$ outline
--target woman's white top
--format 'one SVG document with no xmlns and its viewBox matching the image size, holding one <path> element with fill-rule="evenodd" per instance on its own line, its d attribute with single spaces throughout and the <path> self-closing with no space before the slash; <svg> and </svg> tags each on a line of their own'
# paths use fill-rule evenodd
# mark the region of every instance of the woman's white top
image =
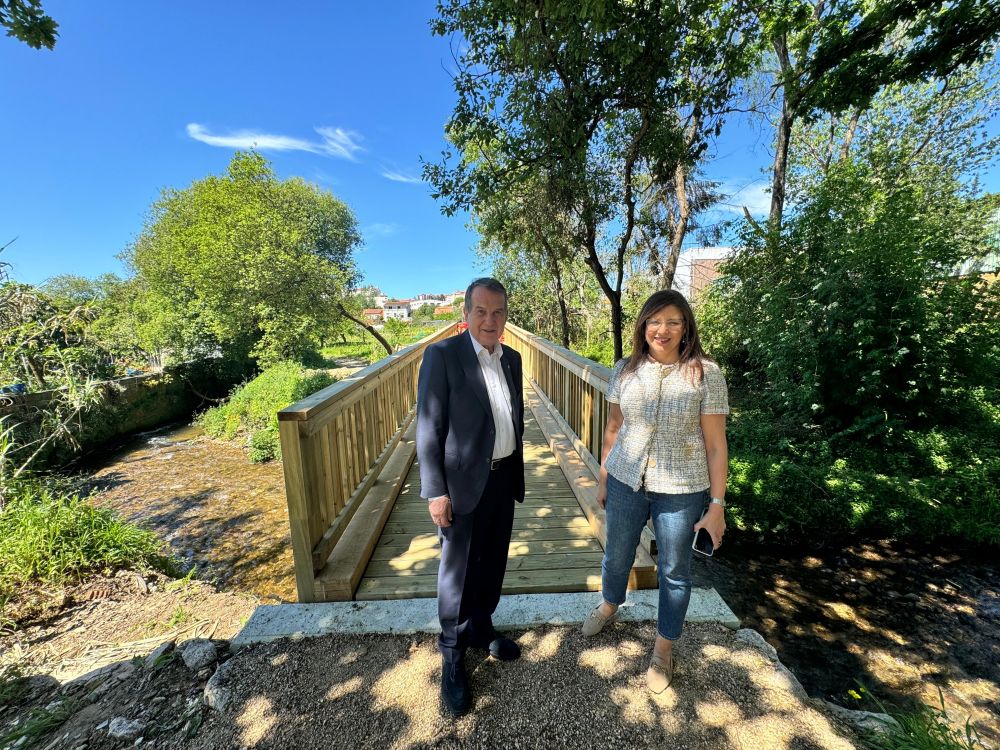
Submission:
<svg viewBox="0 0 1000 750">
<path fill-rule="evenodd" d="M 644 485 L 647 491 L 659 493 L 682 494 L 702 491 L 710 487 L 705 444 L 700 421 L 701 414 L 729 414 L 727 384 L 718 365 L 710 361 L 702 360 L 703 376 L 698 383 L 697 370 L 687 366 L 665 366 L 645 358 L 632 373 L 622 375 L 628 359 L 624 358 L 616 364 L 609 382 L 606 400 L 620 405 L 624 419 L 615 444 L 605 462 L 606 471 L 635 491 Z"/>
</svg>

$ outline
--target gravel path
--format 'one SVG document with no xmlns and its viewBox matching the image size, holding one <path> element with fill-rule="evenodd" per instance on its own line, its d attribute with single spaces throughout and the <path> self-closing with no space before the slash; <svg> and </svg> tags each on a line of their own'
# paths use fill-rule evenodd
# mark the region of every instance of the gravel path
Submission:
<svg viewBox="0 0 1000 750">
<path fill-rule="evenodd" d="M 518 748 L 677 748 L 846 749 L 856 747 L 847 731 L 795 690 L 795 684 L 760 651 L 736 639 L 733 632 L 716 625 L 689 625 L 677 648 L 678 662 L 674 685 L 658 697 L 645 690 L 644 673 L 654 633 L 652 624 L 627 623 L 585 641 L 574 626 L 550 626 L 514 634 L 524 650 L 521 661 L 504 664 L 471 651 L 468 666 L 475 697 L 474 712 L 458 721 L 448 721 L 439 712 L 440 659 L 433 636 L 331 636 L 303 641 L 279 641 L 245 649 L 229 661 L 231 703 L 224 712 L 210 712 L 196 737 L 183 746 L 191 748 Z"/>
</svg>

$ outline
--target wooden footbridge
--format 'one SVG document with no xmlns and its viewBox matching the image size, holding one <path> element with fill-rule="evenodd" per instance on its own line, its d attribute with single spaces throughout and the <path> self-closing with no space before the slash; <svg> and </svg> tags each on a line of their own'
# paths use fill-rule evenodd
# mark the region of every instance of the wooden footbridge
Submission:
<svg viewBox="0 0 1000 750">
<path fill-rule="evenodd" d="M 436 529 L 419 494 L 419 471 L 415 459 L 415 414 L 417 375 L 425 347 L 458 331 L 455 323 L 278 413 L 298 598 L 300 602 L 435 597 L 439 550 Z M 525 435 L 526 500 L 516 508 L 504 594 L 600 590 L 600 566 L 605 534 L 604 510 L 596 503 L 598 458 L 608 407 L 604 397 L 611 370 L 508 323 L 504 341 L 522 354 L 525 379 L 526 428 Z M 647 528 L 638 548 L 629 586 L 641 588 L 657 586 L 651 534 Z"/>
</svg>

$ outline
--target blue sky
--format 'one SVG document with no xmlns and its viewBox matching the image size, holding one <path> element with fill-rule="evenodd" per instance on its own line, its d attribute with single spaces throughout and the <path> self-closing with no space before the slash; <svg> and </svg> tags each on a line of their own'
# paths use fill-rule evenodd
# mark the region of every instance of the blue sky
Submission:
<svg viewBox="0 0 1000 750">
<path fill-rule="evenodd" d="M 480 271 L 473 250 L 477 237 L 465 228 L 466 217 L 444 217 L 420 177 L 420 157 L 435 161 L 444 147 L 443 127 L 456 101 L 448 71 L 453 63 L 449 40 L 430 35 L 433 1 L 401 0 L 373 3 L 303 1 L 285 6 L 262 2 L 204 3 L 45 0 L 44 8 L 61 26 L 55 51 L 36 50 L 0 36 L 0 139 L 4 179 L 0 180 L 0 246 L 17 237 L 0 257 L 13 265 L 13 277 L 34 284 L 60 272 L 91 276 L 124 270 L 116 257 L 141 230 L 146 211 L 164 187 L 183 188 L 195 180 L 224 170 L 235 148 L 256 143 L 281 177 L 300 176 L 332 191 L 355 211 L 366 242 L 357 257 L 366 281 L 397 297 L 463 288 Z M 754 209 L 766 206 L 762 168 L 769 163 L 769 133 L 737 122 L 723 133 L 710 174 Z"/>
</svg>

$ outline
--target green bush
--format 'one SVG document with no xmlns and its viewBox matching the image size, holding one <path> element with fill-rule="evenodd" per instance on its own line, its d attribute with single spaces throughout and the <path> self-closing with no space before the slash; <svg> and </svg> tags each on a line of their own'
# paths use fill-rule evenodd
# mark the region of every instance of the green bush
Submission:
<svg viewBox="0 0 1000 750">
<path fill-rule="evenodd" d="M 970 543 L 1000 545 L 1000 429 L 990 436 L 954 430 L 906 431 L 880 451 L 864 443 L 851 445 L 822 439 L 789 439 L 789 430 L 762 410 L 734 410 L 729 426 L 730 465 L 729 490 L 732 517 L 739 526 L 760 534 L 776 534 L 794 539 L 819 538 L 830 541 L 856 536 L 925 539 L 948 537 Z"/>
<path fill-rule="evenodd" d="M 281 458 L 280 442 L 277 427 L 269 427 L 250 434 L 248 457 L 252 463 L 261 463 Z"/>
<path fill-rule="evenodd" d="M 160 554 L 160 544 L 155 535 L 123 519 L 110 509 L 98 507 L 57 481 L 36 479 L 21 482 L 9 490 L 8 499 L 0 513 L 0 597 L 7 596 L 19 586 L 35 581 L 60 583 L 78 579 L 88 572 L 153 567 L 171 571 L 170 561 Z"/>
<path fill-rule="evenodd" d="M 243 439 L 248 443 L 251 460 L 257 462 L 279 457 L 277 433 L 277 411 L 335 382 L 336 378 L 322 370 L 316 371 L 308 370 L 298 363 L 284 362 L 268 368 L 251 381 L 235 389 L 226 403 L 208 410 L 198 417 L 198 422 L 211 437 L 227 440 Z"/>
<path fill-rule="evenodd" d="M 581 355 L 587 358 L 600 363 L 608 367 L 612 367 L 615 365 L 614 350 L 614 341 L 609 337 L 600 341 L 593 341 L 589 346 L 577 349 Z"/>
</svg>

